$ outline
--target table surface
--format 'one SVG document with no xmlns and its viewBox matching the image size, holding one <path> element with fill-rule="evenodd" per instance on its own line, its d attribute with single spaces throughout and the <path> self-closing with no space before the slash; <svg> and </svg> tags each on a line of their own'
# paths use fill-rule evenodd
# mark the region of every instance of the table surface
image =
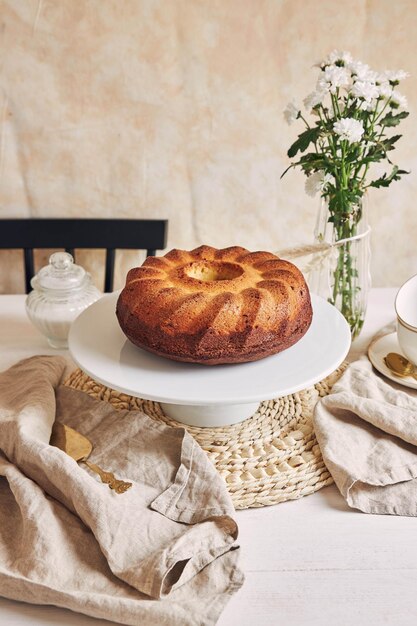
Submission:
<svg viewBox="0 0 417 626">
<path fill-rule="evenodd" d="M 333 484 L 308 497 L 270 507 L 235 512 L 240 531 L 241 562 L 246 578 L 244 586 L 231 600 L 219 620 L 219 626 L 275 626 L 279 624 L 335 626 L 371 626 L 375 625 L 414 626 L 417 622 L 417 559 L 416 522 L 414 518 L 366 515 L 348 508 Z M 48 347 L 44 339 L 29 323 L 24 310 L 24 296 L 0 296 L 0 371 L 21 359 L 34 354 L 59 354 Z M 10 626 L 45 626 L 53 624 L 85 626 L 102 626 L 112 624 L 104 620 L 97 620 L 62 609 L 20 603 L 0 598 L 0 624 Z M 395 289 L 374 289 L 371 293 L 365 325 L 360 337 L 353 345 L 350 354 L 351 361 L 364 352 L 370 339 L 377 330 L 393 320 Z"/>
</svg>

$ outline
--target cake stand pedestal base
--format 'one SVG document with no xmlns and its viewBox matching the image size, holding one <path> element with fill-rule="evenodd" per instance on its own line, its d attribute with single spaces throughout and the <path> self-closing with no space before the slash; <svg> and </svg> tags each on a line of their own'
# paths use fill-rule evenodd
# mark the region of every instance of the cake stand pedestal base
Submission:
<svg viewBox="0 0 417 626">
<path fill-rule="evenodd" d="M 159 403 L 166 416 L 188 425 L 200 427 L 217 427 L 231 425 L 242 421 L 252 416 L 258 410 L 259 402 L 254 403 L 219 405 L 191 405 Z"/>
</svg>

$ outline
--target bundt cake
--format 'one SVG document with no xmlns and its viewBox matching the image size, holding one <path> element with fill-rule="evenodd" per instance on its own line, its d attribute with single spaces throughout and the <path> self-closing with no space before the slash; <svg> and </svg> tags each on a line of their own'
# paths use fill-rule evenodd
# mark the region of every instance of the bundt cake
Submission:
<svg viewBox="0 0 417 626">
<path fill-rule="evenodd" d="M 148 257 L 141 267 L 131 269 L 127 274 L 126 283 L 118 298 L 116 312 L 120 327 L 132 343 L 154 353 L 174 360 L 214 365 L 218 364 L 254 361 L 281 351 L 296 343 L 307 331 L 313 318 L 309 291 L 303 276 L 294 265 L 268 252 L 250 252 L 241 246 L 218 249 L 204 245 L 191 251 L 173 250 L 161 257 Z"/>
</svg>

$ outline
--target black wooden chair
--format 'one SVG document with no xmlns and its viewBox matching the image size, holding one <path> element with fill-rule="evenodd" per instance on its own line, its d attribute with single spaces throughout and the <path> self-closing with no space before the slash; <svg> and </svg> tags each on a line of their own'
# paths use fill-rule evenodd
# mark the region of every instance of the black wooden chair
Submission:
<svg viewBox="0 0 417 626">
<path fill-rule="evenodd" d="M 23 249 L 24 255 L 26 294 L 31 290 L 30 281 L 34 274 L 34 266 L 33 249 L 58 249 L 63 248 L 75 257 L 75 249 L 106 249 L 105 276 L 105 292 L 112 291 L 113 287 L 115 255 L 116 249 L 145 249 L 148 256 L 154 256 L 157 250 L 161 250 L 166 247 L 168 224 L 168 220 L 136 219 L 85 219 L 81 218 L 65 219 L 31 218 L 27 219 L 0 219 L 0 249 Z"/>
</svg>

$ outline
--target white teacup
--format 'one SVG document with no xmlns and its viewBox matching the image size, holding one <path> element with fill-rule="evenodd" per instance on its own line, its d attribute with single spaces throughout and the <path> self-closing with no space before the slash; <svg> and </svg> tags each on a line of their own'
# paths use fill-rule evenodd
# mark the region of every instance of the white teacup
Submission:
<svg viewBox="0 0 417 626">
<path fill-rule="evenodd" d="M 397 316 L 397 336 L 400 347 L 403 353 L 413 364 L 417 364 L 417 274 L 404 283 L 398 291 L 395 302 L 395 308 Z"/>
</svg>

